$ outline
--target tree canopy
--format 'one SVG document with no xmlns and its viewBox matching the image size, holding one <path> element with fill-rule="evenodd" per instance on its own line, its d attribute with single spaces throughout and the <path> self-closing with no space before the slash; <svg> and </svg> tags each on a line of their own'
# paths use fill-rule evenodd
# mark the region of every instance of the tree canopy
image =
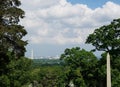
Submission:
<svg viewBox="0 0 120 87">
<path fill-rule="evenodd" d="M 95 31 L 93 33 L 89 35 L 86 41 L 86 43 L 91 44 L 96 47 L 95 48 L 94 50 L 104 51 L 108 52 L 113 55 L 113 54 L 116 55 L 120 55 L 120 19 L 114 19 L 109 25 L 105 25 L 97 29 L 95 29 Z"/>
<path fill-rule="evenodd" d="M 20 19 L 24 18 L 25 12 L 20 8 L 19 7 L 21 4 L 20 0 L 0 0 L 0 86 L 5 87 L 20 87 L 24 84 L 25 84 L 30 80 L 29 77 L 29 69 L 31 64 L 31 60 L 24 57 L 26 55 L 24 55 L 26 50 L 25 47 L 27 45 L 27 41 L 24 41 L 23 38 L 27 33 L 27 31 L 23 28 L 25 27 L 19 24 L 20 20 Z"/>
<path fill-rule="evenodd" d="M 24 14 L 25 14 L 23 10 L 18 7 L 22 4 L 21 3 L 19 0 L 0 0 L 0 54 L 3 54 L 3 52 L 5 56 L 7 52 L 10 51 L 18 58 L 21 56 L 24 56 L 25 48 L 25 44 L 26 46 L 27 42 L 22 40 L 23 36 L 25 36 L 27 33 L 23 26 L 20 25 L 19 22 L 21 18 L 24 18 Z"/>
<path fill-rule="evenodd" d="M 4 71 L 6 66 L 10 61 L 11 59 L 10 58 L 18 59 L 19 58 L 23 56 L 24 56 L 25 50 L 26 52 L 25 46 L 27 45 L 27 41 L 24 41 L 23 38 L 27 33 L 25 29 L 24 30 L 24 26 L 20 25 L 19 22 L 22 17 L 23 19 L 25 14 L 24 11 L 20 8 L 19 7 L 21 4 L 22 3 L 18 0 L 0 0 L 0 66 L 1 64 L 0 69 L 0 74 L 7 72 L 5 71 Z"/>
<path fill-rule="evenodd" d="M 83 49 L 78 48 L 80 47 L 76 47 L 74 48 L 68 49 L 70 48 L 65 49 L 64 53 L 61 56 L 61 60 L 62 58 L 65 62 L 67 67 L 68 65 L 69 69 L 67 73 L 66 74 L 68 79 L 66 80 L 70 81 L 73 80 L 74 83 L 76 87 L 94 87 L 96 84 L 96 80 L 94 79 L 98 78 L 96 76 L 96 72 L 95 74 L 97 65 L 97 59 L 92 52 L 87 51 Z"/>
</svg>

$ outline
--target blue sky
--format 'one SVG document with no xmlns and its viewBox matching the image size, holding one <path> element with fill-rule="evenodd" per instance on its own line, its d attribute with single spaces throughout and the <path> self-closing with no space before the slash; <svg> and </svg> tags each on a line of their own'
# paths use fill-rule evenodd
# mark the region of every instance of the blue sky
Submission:
<svg viewBox="0 0 120 87">
<path fill-rule="evenodd" d="M 96 7 L 100 7 L 106 3 L 106 2 L 111 1 L 115 3 L 119 3 L 120 5 L 120 1 L 118 0 L 95 0 L 97 1 L 93 0 L 66 0 L 69 2 L 73 4 L 78 4 L 79 3 L 89 5 L 87 6 L 93 9 L 98 8 Z"/>
<path fill-rule="evenodd" d="M 29 41 L 27 42 L 29 43 L 26 48 L 27 49 L 26 56 L 29 57 L 31 56 L 31 50 L 34 50 L 34 56 L 37 57 L 43 56 L 45 57 L 50 56 L 54 56 L 62 54 L 66 48 L 70 48 L 78 46 L 87 50 L 91 50 L 93 48 L 91 45 L 87 45 L 86 46 L 85 41 L 88 35 L 92 33 L 96 28 L 98 28 L 103 25 L 109 24 L 112 20 L 120 17 L 120 10 L 119 12 L 120 6 L 120 1 L 118 0 L 110 0 L 112 1 L 106 0 L 95 0 L 97 1 L 89 0 L 42 0 L 35 0 L 31 2 L 28 0 L 21 0 L 22 4 L 21 8 L 26 12 L 26 16 L 22 21 L 21 19 L 21 24 L 25 26 L 25 28 L 28 32 L 28 33 L 24 39 Z M 100 56 L 100 55 L 99 51 L 98 53 L 94 53 L 98 56 Z"/>
</svg>

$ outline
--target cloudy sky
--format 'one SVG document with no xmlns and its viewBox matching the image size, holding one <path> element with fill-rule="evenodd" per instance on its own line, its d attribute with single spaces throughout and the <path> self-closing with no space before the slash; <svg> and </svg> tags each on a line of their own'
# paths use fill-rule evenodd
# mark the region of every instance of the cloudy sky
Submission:
<svg viewBox="0 0 120 87">
<path fill-rule="evenodd" d="M 38 57 L 39 56 L 54 56 L 59 55 L 64 52 L 64 49 L 78 46 L 87 50 L 91 50 L 93 46 L 89 45 L 85 45 L 85 43 L 84 43 L 88 35 L 94 31 L 94 29 L 98 28 L 103 25 L 109 24 L 112 20 L 120 17 L 120 1 L 118 0 L 32 0 L 34 1 L 26 0 L 21 0 L 22 4 L 21 8 L 26 12 L 26 17 L 22 20 L 21 21 L 22 25 L 24 25 L 26 30 L 28 31 L 28 33 L 25 38 L 26 39 L 27 39 L 29 44 L 28 45 L 26 48 L 27 48 L 26 56 L 29 57 L 30 57 L 31 51 L 33 48 L 34 52 L 34 56 Z"/>
</svg>

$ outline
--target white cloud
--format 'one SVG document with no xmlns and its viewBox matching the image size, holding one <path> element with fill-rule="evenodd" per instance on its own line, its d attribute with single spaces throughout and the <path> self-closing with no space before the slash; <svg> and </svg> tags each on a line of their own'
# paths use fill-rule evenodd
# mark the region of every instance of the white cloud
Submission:
<svg viewBox="0 0 120 87">
<path fill-rule="evenodd" d="M 92 17 L 93 18 L 95 18 L 93 19 L 99 23 L 103 23 L 109 21 L 110 23 L 110 20 L 114 19 L 112 18 L 116 18 L 120 17 L 120 11 L 119 13 L 120 5 L 118 5 L 112 2 L 108 2 L 104 5 L 103 6 L 102 8 L 98 8 L 94 10 Z"/>
<path fill-rule="evenodd" d="M 100 8 L 92 9 L 87 7 L 87 5 L 81 4 L 77 4 L 73 5 L 65 0 L 35 0 L 31 2 L 28 0 L 22 0 L 23 5 L 22 6 L 26 13 L 26 17 L 22 22 L 22 23 L 26 28 L 28 32 L 28 34 L 26 38 L 32 43 L 41 44 L 47 43 L 54 44 L 69 44 L 84 43 L 88 35 L 93 32 L 94 29 L 103 25 L 106 24 L 110 23 L 113 19 L 118 18 L 120 17 L 120 13 L 119 8 L 120 10 L 120 5 L 118 5 L 112 2 L 108 2 Z"/>
<path fill-rule="evenodd" d="M 58 1 L 60 0 L 32 0 L 34 1 L 26 0 L 21 0 L 22 3 L 24 8 L 27 9 L 37 10 L 41 8 L 41 9 L 44 8 L 42 9 L 47 8 L 48 8 L 60 2 Z"/>
<path fill-rule="evenodd" d="M 66 0 L 60 0 L 59 4 L 60 2 L 60 5 L 64 6 L 68 3 L 67 2 Z"/>
</svg>

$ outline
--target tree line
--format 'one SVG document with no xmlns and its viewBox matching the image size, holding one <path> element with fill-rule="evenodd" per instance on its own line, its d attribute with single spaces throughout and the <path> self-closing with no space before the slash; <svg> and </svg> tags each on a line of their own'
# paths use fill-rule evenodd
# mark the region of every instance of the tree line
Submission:
<svg viewBox="0 0 120 87">
<path fill-rule="evenodd" d="M 60 60 L 64 61 L 64 64 L 51 66 L 47 65 L 48 66 L 38 66 L 34 65 L 33 60 L 30 59 L 25 57 L 25 53 L 26 51 L 25 46 L 26 46 L 28 42 L 23 40 L 23 38 L 27 33 L 23 26 L 19 24 L 20 20 L 20 19 L 24 18 L 25 14 L 25 12 L 19 7 L 21 4 L 20 0 L 0 0 L 0 87 L 27 87 L 31 85 L 33 87 L 70 87 L 70 84 L 73 83 L 75 87 L 102 87 L 106 86 L 106 53 L 110 52 L 111 58 L 112 87 L 120 87 L 120 34 L 120 18 L 116 19 L 113 20 L 110 24 L 102 26 L 94 31 L 93 33 L 88 36 L 86 40 L 86 44 L 91 44 L 96 48 L 89 51 L 88 51 L 79 47 L 67 48 L 65 49 L 64 53 L 61 54 Z M 102 53 L 100 60 L 92 53 L 97 50 L 100 51 L 104 51 L 103 55 Z"/>
</svg>

